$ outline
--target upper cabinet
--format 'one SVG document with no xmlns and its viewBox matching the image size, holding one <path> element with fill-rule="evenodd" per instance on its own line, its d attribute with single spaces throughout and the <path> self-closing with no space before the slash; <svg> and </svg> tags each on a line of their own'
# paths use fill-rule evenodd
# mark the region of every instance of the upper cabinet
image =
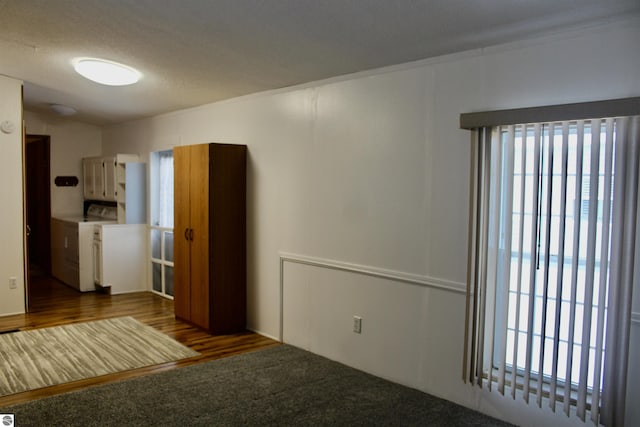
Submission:
<svg viewBox="0 0 640 427">
<path fill-rule="evenodd" d="M 114 156 L 83 158 L 83 183 L 84 199 L 87 200 L 117 201 L 117 166 L 119 163 L 134 162 L 138 161 L 138 155 L 118 154 Z"/>
<path fill-rule="evenodd" d="M 100 157 L 101 158 L 87 158 L 83 159 L 83 182 L 84 200 L 105 200 L 105 196 L 104 185 L 105 181 L 104 170 L 104 158 Z"/>
<path fill-rule="evenodd" d="M 103 200 L 116 201 L 117 193 L 116 180 L 116 176 L 117 162 L 115 157 L 107 157 L 103 159 L 103 183 L 102 188 Z"/>
<path fill-rule="evenodd" d="M 140 162 L 137 155 L 129 154 L 118 154 L 113 156 L 92 157 L 83 159 L 83 194 L 85 200 L 117 202 L 118 223 L 146 223 L 146 169 L 145 164 Z"/>
</svg>

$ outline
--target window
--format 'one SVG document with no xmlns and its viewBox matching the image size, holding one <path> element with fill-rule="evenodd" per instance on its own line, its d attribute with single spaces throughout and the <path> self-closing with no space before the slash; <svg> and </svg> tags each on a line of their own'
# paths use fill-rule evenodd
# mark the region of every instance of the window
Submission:
<svg viewBox="0 0 640 427">
<path fill-rule="evenodd" d="M 567 400 L 576 391 L 582 370 L 582 334 L 587 324 L 593 325 L 594 332 L 603 332 L 606 315 L 606 279 L 600 274 L 602 263 L 608 261 L 611 218 L 611 196 L 612 172 L 605 170 L 610 168 L 613 150 L 607 151 L 607 136 L 603 133 L 594 137 L 591 124 L 567 123 L 563 133 L 557 132 L 553 125 L 501 127 L 497 130 L 501 139 L 502 156 L 512 157 L 506 150 L 513 150 L 512 158 L 505 159 L 511 169 L 500 174 L 504 214 L 512 217 L 501 222 L 497 249 L 506 264 L 500 266 L 502 278 L 496 281 L 496 292 L 508 296 L 497 310 L 504 310 L 506 325 L 502 324 L 504 315 L 497 319 L 496 329 L 507 331 L 505 364 L 512 381 L 523 383 L 526 376 L 518 374 L 528 370 L 542 386 L 545 393 L 549 393 L 552 385 L 565 387 Z M 596 352 L 603 351 L 603 337 L 591 332 L 589 339 L 587 374 L 587 391 L 592 392 L 594 386 L 600 388 L 602 384 L 594 384 L 594 377 L 599 367 L 595 366 Z M 592 154 L 598 157 L 599 170 L 591 170 Z M 531 353 L 541 355 L 527 362 L 528 346 L 534 347 Z M 529 312 L 533 313 L 533 333 L 529 335 Z M 586 301 L 591 301 L 591 310 L 585 310 Z M 610 202 L 605 205 L 601 203 L 605 198 Z M 553 351 L 543 351 L 542 346 Z"/>
<path fill-rule="evenodd" d="M 151 278 L 153 291 L 167 297 L 173 297 L 173 188 L 173 154 L 172 150 L 151 153 L 151 222 L 150 231 L 151 253 Z"/>
<path fill-rule="evenodd" d="M 633 285 L 634 243 L 637 218 L 638 148 L 640 144 L 640 119 L 634 117 L 497 126 L 478 130 L 473 192 L 474 198 L 471 227 L 468 308 L 467 374 L 465 378 L 475 384 L 541 405 L 544 400 L 554 409 L 561 408 L 569 415 L 575 412 L 584 421 L 588 412 L 596 424 L 609 422 L 624 405 L 631 292 Z"/>
</svg>

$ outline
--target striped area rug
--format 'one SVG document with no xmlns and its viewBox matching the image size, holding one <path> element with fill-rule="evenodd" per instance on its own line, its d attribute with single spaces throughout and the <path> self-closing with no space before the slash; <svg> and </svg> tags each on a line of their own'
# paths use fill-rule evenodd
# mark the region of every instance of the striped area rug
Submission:
<svg viewBox="0 0 640 427">
<path fill-rule="evenodd" d="M 162 333 L 130 317 L 122 317 L 47 328 L 30 330 L 0 335 L 0 396 L 2 396 L 107 374 L 149 366 L 196 356 L 199 354 Z"/>
</svg>

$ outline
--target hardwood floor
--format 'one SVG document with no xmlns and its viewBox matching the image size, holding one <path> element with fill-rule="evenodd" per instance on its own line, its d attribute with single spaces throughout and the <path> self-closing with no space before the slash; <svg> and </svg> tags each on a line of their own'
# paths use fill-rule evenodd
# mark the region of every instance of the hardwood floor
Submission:
<svg viewBox="0 0 640 427">
<path fill-rule="evenodd" d="M 174 317 L 173 302 L 149 292 L 118 295 L 110 295 L 93 292 L 80 293 L 51 278 L 43 276 L 35 276 L 31 279 L 30 302 L 30 312 L 26 314 L 0 317 L 0 333 L 8 331 L 33 329 L 108 318 L 131 316 L 142 322 L 155 328 L 200 353 L 200 356 L 179 361 L 44 388 L 2 397 L 0 397 L 0 407 L 37 399 L 44 397 L 167 370 L 279 345 L 279 342 L 249 331 L 233 335 L 213 336 Z"/>
</svg>

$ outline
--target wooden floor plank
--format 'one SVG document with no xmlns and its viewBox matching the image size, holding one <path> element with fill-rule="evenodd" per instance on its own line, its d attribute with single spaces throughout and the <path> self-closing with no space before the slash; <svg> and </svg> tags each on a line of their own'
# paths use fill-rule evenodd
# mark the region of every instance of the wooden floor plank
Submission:
<svg viewBox="0 0 640 427">
<path fill-rule="evenodd" d="M 0 407 L 28 401 L 66 392 L 168 370 L 279 345 L 277 341 L 249 331 L 231 335 L 213 336 L 174 317 L 173 302 L 150 292 L 146 292 L 118 295 L 111 295 L 94 292 L 80 293 L 49 277 L 40 275 L 31 277 L 29 313 L 25 314 L 0 317 L 0 333 L 5 331 L 34 329 L 116 317 L 131 316 L 144 323 L 155 328 L 200 353 L 200 356 L 179 361 L 53 386 L 11 395 L 0 398 Z"/>
</svg>

